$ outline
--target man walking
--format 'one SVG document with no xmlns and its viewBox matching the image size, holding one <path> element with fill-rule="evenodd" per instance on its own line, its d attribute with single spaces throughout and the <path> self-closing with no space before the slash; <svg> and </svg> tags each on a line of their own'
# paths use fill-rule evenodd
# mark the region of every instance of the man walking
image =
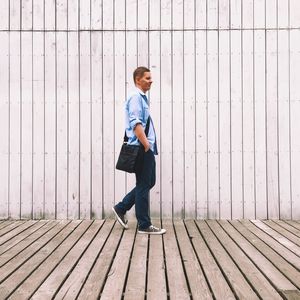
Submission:
<svg viewBox="0 0 300 300">
<path fill-rule="evenodd" d="M 126 195 L 121 202 L 120 202 L 112 208 L 119 222 L 124 228 L 128 228 L 127 222 L 125 218 L 126 211 L 130 210 L 135 203 L 136 216 L 138 223 L 138 233 L 145 234 L 164 234 L 167 230 L 158 228 L 152 225 L 149 213 L 149 190 L 155 185 L 156 175 L 155 155 L 157 155 L 157 148 L 155 132 L 153 123 L 149 113 L 149 102 L 145 93 L 151 88 L 152 80 L 151 74 L 149 69 L 144 67 L 139 67 L 133 72 L 133 77 L 136 89 L 128 98 L 125 105 L 126 134 L 128 138 L 128 144 L 138 145 L 142 144 L 145 151 L 143 163 L 142 167 L 136 173 L 136 187 Z M 145 129 L 148 117 L 150 121 L 148 135 L 145 134 Z"/>
</svg>

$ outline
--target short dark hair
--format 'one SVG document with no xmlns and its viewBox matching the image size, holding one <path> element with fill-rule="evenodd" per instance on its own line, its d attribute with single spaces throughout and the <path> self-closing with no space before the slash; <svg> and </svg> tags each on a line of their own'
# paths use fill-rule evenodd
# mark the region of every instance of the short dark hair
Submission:
<svg viewBox="0 0 300 300">
<path fill-rule="evenodd" d="M 134 83 L 136 83 L 136 79 L 138 78 L 142 78 L 145 72 L 150 72 L 150 70 L 148 68 L 141 66 L 137 68 L 136 68 L 134 72 L 133 73 L 133 77 Z"/>
</svg>

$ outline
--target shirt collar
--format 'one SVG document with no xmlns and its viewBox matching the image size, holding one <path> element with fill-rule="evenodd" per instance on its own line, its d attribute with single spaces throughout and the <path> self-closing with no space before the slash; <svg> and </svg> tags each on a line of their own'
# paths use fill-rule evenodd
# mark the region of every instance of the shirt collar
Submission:
<svg viewBox="0 0 300 300">
<path fill-rule="evenodd" d="M 146 96 L 146 95 L 142 90 L 137 87 L 136 86 L 137 91 L 142 95 Z"/>
</svg>

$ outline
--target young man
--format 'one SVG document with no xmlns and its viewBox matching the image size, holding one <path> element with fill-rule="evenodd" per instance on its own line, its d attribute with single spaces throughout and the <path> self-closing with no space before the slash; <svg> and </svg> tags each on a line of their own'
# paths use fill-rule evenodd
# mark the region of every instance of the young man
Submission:
<svg viewBox="0 0 300 300">
<path fill-rule="evenodd" d="M 142 144 L 145 151 L 143 165 L 140 170 L 136 173 L 136 187 L 126 195 L 121 202 L 120 202 L 112 208 L 119 222 L 124 228 L 128 228 L 127 222 L 125 218 L 126 211 L 130 210 L 135 203 L 136 218 L 138 222 L 138 233 L 147 234 L 164 234 L 167 230 L 158 228 L 152 225 L 149 213 L 149 191 L 155 184 L 156 175 L 155 164 L 155 159 L 154 155 L 157 155 L 157 148 L 155 132 L 153 123 L 149 113 L 149 102 L 145 93 L 151 88 L 152 80 L 150 70 L 144 67 L 139 67 L 133 72 L 133 77 L 136 89 L 128 98 L 125 105 L 125 110 L 126 132 L 128 139 L 128 143 L 136 145 Z M 145 134 L 145 128 L 149 116 L 150 122 L 148 135 Z"/>
</svg>

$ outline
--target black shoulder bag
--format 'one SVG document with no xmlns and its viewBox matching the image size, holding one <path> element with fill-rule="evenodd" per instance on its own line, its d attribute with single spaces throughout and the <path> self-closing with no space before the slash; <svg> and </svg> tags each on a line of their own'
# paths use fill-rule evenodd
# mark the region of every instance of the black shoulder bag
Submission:
<svg viewBox="0 0 300 300">
<path fill-rule="evenodd" d="M 142 169 L 145 150 L 143 145 L 132 145 L 128 144 L 128 138 L 126 134 L 126 130 L 125 129 L 124 140 L 123 145 L 122 145 L 118 160 L 116 165 L 116 169 L 124 171 L 130 173 L 135 173 Z M 147 120 L 145 131 L 146 138 L 148 135 L 150 120 L 150 115 Z"/>
</svg>

